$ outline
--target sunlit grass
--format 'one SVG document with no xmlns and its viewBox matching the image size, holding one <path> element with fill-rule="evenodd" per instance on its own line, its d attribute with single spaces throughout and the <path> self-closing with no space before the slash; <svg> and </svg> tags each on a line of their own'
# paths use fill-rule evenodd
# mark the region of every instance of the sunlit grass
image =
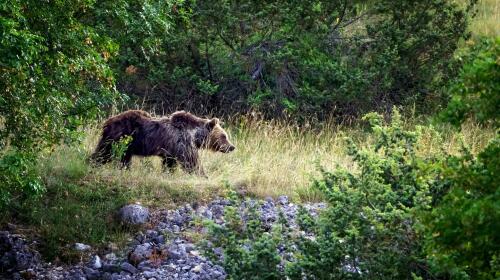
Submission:
<svg viewBox="0 0 500 280">
<path fill-rule="evenodd" d="M 365 146 L 372 142 L 371 137 L 363 128 L 344 127 L 328 123 L 320 128 L 300 127 L 284 122 L 241 119 L 226 129 L 237 148 L 234 152 L 227 154 L 201 151 L 201 161 L 208 178 L 189 175 L 179 169 L 172 173 L 167 173 L 162 170 L 159 158 L 152 157 L 144 158 L 134 157 L 131 170 L 122 170 L 112 164 L 102 167 L 89 167 L 85 160 L 93 150 L 98 137 L 98 129 L 92 127 L 85 132 L 87 136 L 81 147 L 61 147 L 41 162 L 47 186 L 65 179 L 82 185 L 103 185 L 118 187 L 130 195 L 131 200 L 157 207 L 162 207 L 194 201 L 206 201 L 218 195 L 223 195 L 227 184 L 245 195 L 260 197 L 286 195 L 300 201 L 314 201 L 322 199 L 318 193 L 309 188 L 311 179 L 317 176 L 319 165 L 330 171 L 340 166 L 355 172 L 356 167 L 346 152 L 345 137 L 352 137 L 361 146 Z M 441 127 L 432 129 L 427 126 L 422 129 L 422 136 L 418 146 L 421 155 L 430 155 L 442 151 L 449 153 L 457 153 L 463 145 L 469 146 L 474 154 L 495 134 L 493 130 L 483 128 L 473 123 L 467 123 L 461 133 L 449 127 Z M 413 121 L 409 121 L 407 126 L 413 126 Z"/>
<path fill-rule="evenodd" d="M 479 0 L 476 6 L 476 15 L 471 24 L 470 29 L 474 36 L 500 36 L 500 0 Z M 459 0 L 459 2 L 463 4 L 469 1 L 466 0 Z"/>
</svg>

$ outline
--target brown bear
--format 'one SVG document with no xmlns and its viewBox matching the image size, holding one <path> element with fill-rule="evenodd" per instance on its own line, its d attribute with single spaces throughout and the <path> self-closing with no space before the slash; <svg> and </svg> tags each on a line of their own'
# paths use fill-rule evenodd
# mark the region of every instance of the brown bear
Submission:
<svg viewBox="0 0 500 280">
<path fill-rule="evenodd" d="M 207 119 L 201 118 L 184 111 L 178 111 L 167 117 L 154 118 L 146 112 L 139 110 L 130 110 L 109 118 L 104 124 L 101 138 L 91 158 L 95 163 L 102 164 L 112 161 L 112 145 L 127 136 L 133 137 L 121 159 L 122 166 L 128 169 L 133 155 L 144 156 L 161 156 L 164 168 L 173 169 L 179 163 L 188 173 L 195 172 L 203 176 L 204 174 L 199 162 L 198 149 L 204 148 L 225 153 L 232 152 L 236 148 L 229 140 L 227 134 L 221 126 L 217 118 Z"/>
</svg>

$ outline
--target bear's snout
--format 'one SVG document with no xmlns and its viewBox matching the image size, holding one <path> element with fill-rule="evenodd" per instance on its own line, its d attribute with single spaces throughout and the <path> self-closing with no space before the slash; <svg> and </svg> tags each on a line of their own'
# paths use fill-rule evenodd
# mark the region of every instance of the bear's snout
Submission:
<svg viewBox="0 0 500 280">
<path fill-rule="evenodd" d="M 227 148 L 226 152 L 228 152 L 226 153 L 231 152 L 235 150 L 235 146 L 231 145 Z"/>
</svg>

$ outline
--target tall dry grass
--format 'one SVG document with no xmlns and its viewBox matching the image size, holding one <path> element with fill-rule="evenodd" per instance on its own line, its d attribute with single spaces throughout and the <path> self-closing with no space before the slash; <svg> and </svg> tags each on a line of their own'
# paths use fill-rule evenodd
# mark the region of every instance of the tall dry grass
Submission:
<svg viewBox="0 0 500 280">
<path fill-rule="evenodd" d="M 475 36 L 500 36 L 500 0 L 479 0 L 476 7 L 477 11 L 476 15 L 471 24 L 470 29 Z M 460 0 L 461 3 L 466 3 L 466 0 Z"/>
<path fill-rule="evenodd" d="M 92 152 L 98 139 L 98 129 L 94 127 L 87 130 L 85 140 L 80 147 L 72 147 L 62 146 L 42 161 L 41 168 L 48 186 L 64 180 L 82 185 L 100 185 L 104 187 L 113 187 L 129 194 L 130 200 L 138 201 L 151 206 L 162 207 L 187 202 L 208 200 L 218 195 L 224 195 L 225 186 L 229 186 L 246 195 L 259 197 L 288 195 L 297 200 L 306 201 L 320 200 L 321 196 L 309 187 L 311 179 L 318 175 L 318 165 L 330 170 L 340 167 L 356 172 L 356 166 L 346 154 L 345 137 L 350 136 L 361 146 L 368 146 L 372 141 L 372 136 L 361 127 L 345 127 L 328 122 L 321 128 L 312 129 L 306 126 L 300 127 L 284 122 L 276 121 L 250 120 L 244 118 L 233 122 L 227 129 L 231 139 L 237 148 L 234 152 L 226 154 L 201 151 L 201 162 L 209 179 L 187 174 L 180 169 L 171 174 L 163 172 L 159 158 L 150 157 L 144 158 L 134 157 L 131 170 L 121 170 L 114 164 L 102 167 L 90 167 L 84 160 Z M 431 155 L 443 150 L 450 153 L 457 153 L 464 144 L 476 152 L 480 150 L 494 134 L 493 130 L 483 128 L 473 123 L 467 123 L 461 132 L 446 127 L 434 128 L 427 126 L 423 127 L 419 150 L 422 155 Z M 410 120 L 406 122 L 410 128 L 415 121 Z"/>
</svg>

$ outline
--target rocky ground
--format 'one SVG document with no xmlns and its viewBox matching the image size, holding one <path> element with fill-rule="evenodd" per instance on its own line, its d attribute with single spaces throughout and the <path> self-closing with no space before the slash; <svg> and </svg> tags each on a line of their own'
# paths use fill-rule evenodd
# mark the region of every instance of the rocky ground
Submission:
<svg viewBox="0 0 500 280">
<path fill-rule="evenodd" d="M 69 266 L 55 266 L 49 263 L 42 262 L 39 253 L 33 249 L 36 244 L 30 243 L 20 235 L 12 234 L 8 232 L 0 232 L 0 274 L 0 278 L 15 279 L 76 279 L 80 280 L 89 279 L 217 279 L 226 279 L 226 274 L 222 267 L 213 263 L 201 254 L 200 250 L 191 237 L 197 234 L 200 236 L 207 231 L 200 223 L 194 223 L 195 220 L 209 219 L 219 224 L 224 224 L 224 209 L 231 202 L 224 199 L 217 199 L 208 204 L 201 206 L 189 204 L 174 210 L 158 210 L 151 213 L 144 207 L 133 205 L 124 207 L 120 212 L 119 217 L 124 223 L 137 224 L 148 222 L 150 229 L 138 233 L 127 248 L 122 248 L 119 253 L 112 252 L 104 255 L 92 255 L 85 261 L 77 265 Z M 279 211 L 284 213 L 290 224 L 294 225 L 298 209 L 297 205 L 289 202 L 287 196 L 282 196 L 275 200 L 269 198 L 262 202 L 260 208 L 261 220 L 269 226 L 277 220 Z M 314 216 L 320 210 L 326 206 L 321 203 L 304 205 Z M 92 249 L 88 245 L 76 243 L 74 249 L 83 253 Z M 248 200 L 241 203 L 238 207 L 242 210 L 256 201 Z"/>
</svg>

